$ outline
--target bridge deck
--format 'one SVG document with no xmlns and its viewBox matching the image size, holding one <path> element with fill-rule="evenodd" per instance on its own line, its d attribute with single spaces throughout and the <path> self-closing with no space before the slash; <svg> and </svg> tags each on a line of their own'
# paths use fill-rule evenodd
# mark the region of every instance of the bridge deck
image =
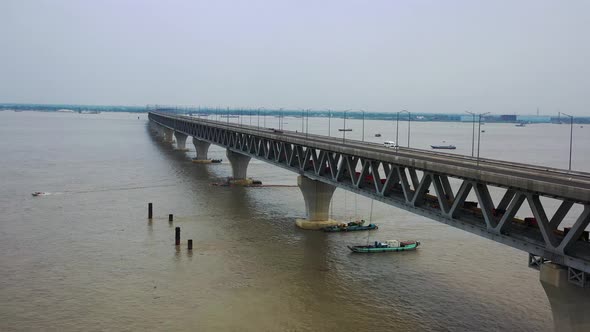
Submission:
<svg viewBox="0 0 590 332">
<path fill-rule="evenodd" d="M 278 133 L 274 128 L 260 128 L 253 126 L 228 123 L 185 116 L 174 116 L 175 118 L 196 123 L 201 123 L 220 128 L 230 128 L 235 131 L 264 137 L 275 140 L 298 144 L 303 144 L 307 146 L 356 156 L 385 161 L 417 168 L 417 169 L 445 174 L 464 179 L 472 179 L 503 187 L 511 187 L 542 194 L 546 196 L 563 198 L 584 204 L 590 202 L 590 173 L 566 170 L 506 161 L 481 158 L 452 154 L 411 148 L 388 148 L 380 144 L 311 134 L 282 130 Z"/>
<path fill-rule="evenodd" d="M 213 143 L 317 180 L 331 184 L 493 240 L 570 267 L 590 273 L 590 242 L 578 239 L 590 222 L 590 173 L 565 170 L 506 161 L 486 159 L 417 149 L 385 147 L 381 144 L 282 130 L 152 112 L 149 119 L 162 126 Z M 558 228 L 575 202 L 581 204 L 583 209 L 568 234 Z M 540 200 L 541 195 L 561 200 L 561 204 L 552 216 L 548 217 Z M 515 217 L 524 201 L 528 202 L 535 220 L 532 226 Z M 504 196 L 497 205 L 492 201 L 487 185 L 503 188 Z M 461 187 L 456 192 L 450 187 L 449 178 L 462 180 Z M 477 202 L 465 202 L 472 189 L 476 194 Z M 417 171 L 423 172 L 420 180 Z"/>
</svg>

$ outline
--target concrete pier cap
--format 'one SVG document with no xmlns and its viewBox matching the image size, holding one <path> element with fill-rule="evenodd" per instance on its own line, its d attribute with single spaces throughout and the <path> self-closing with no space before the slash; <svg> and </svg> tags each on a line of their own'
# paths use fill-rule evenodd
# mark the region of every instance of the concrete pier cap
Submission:
<svg viewBox="0 0 590 332">
<path fill-rule="evenodd" d="M 329 209 L 332 197 L 336 187 L 332 185 L 324 183 L 320 181 L 310 179 L 300 175 L 297 179 L 297 183 L 304 197 L 307 217 L 306 219 L 296 219 L 296 225 L 303 229 L 314 230 L 318 230 L 324 227 L 332 226 L 338 224 L 338 222 L 329 218 Z"/>
<path fill-rule="evenodd" d="M 575 332 L 590 331 L 590 288 L 584 288 L 573 284 L 568 281 L 568 268 L 554 263 L 546 263 L 541 265 L 540 276 L 540 280 L 550 303 L 552 311 L 555 331 L 566 332 Z"/>
</svg>

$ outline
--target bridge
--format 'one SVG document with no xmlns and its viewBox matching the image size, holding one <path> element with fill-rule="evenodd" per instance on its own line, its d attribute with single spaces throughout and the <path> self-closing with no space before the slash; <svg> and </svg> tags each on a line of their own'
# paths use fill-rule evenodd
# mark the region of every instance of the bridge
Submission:
<svg viewBox="0 0 590 332">
<path fill-rule="evenodd" d="M 150 125 L 170 143 L 176 137 L 177 149 L 186 149 L 187 136 L 193 137 L 197 161 L 207 162 L 207 152 L 211 143 L 227 149 L 227 155 L 232 167 L 232 181 L 237 184 L 248 184 L 247 167 L 252 157 L 300 174 L 297 180 L 305 201 L 307 218 L 295 221 L 300 228 L 317 229 L 337 223 L 329 218 L 329 207 L 333 191 L 338 187 L 432 219 L 529 253 L 528 266 L 540 270 L 540 279 L 551 303 L 556 328 L 560 330 L 590 330 L 590 316 L 585 314 L 590 302 L 590 243 L 586 229 L 590 221 L 590 173 L 564 170 L 496 160 L 486 159 L 398 147 L 390 148 L 378 144 L 305 133 L 204 119 L 155 111 L 149 113 Z M 532 217 L 519 219 L 516 215 L 526 201 L 530 209 Z M 562 223 L 568 214 L 576 213 L 575 221 L 571 227 L 563 228 Z M 548 199 L 559 204 L 550 215 L 545 211 Z M 491 191 L 502 193 L 497 205 L 492 198 Z M 472 191 L 476 200 L 467 200 Z"/>
</svg>

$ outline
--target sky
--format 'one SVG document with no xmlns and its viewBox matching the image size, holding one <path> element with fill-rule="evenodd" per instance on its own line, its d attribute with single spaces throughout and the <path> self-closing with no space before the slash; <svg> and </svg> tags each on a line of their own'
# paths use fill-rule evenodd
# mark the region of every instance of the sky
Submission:
<svg viewBox="0 0 590 332">
<path fill-rule="evenodd" d="M 165 104 L 169 105 L 304 109 L 354 109 L 378 112 L 396 112 L 402 109 L 431 113 L 472 111 L 499 114 L 537 114 L 554 115 L 559 111 L 575 115 L 590 115 L 590 0 L 555 1 L 537 0 L 443 1 L 403 0 L 367 1 L 248 0 L 241 1 L 211 0 L 207 1 L 151 0 L 0 0 L 0 103 L 25 103 L 123 105 Z"/>
</svg>

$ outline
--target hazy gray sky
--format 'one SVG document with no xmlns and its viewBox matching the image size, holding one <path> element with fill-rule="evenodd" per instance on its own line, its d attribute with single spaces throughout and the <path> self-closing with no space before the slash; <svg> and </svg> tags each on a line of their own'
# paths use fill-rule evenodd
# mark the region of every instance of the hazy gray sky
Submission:
<svg viewBox="0 0 590 332">
<path fill-rule="evenodd" d="M 539 106 L 541 113 L 554 114 L 559 110 L 579 115 L 590 115 L 590 1 L 499 0 L 483 1 L 400 1 L 279 1 L 249 1 L 49 0 L 0 0 L 0 102 L 141 105 L 158 103 L 190 105 L 299 108 L 363 109 L 371 111 L 461 112 L 465 110 L 481 112 L 532 114 Z"/>
</svg>

